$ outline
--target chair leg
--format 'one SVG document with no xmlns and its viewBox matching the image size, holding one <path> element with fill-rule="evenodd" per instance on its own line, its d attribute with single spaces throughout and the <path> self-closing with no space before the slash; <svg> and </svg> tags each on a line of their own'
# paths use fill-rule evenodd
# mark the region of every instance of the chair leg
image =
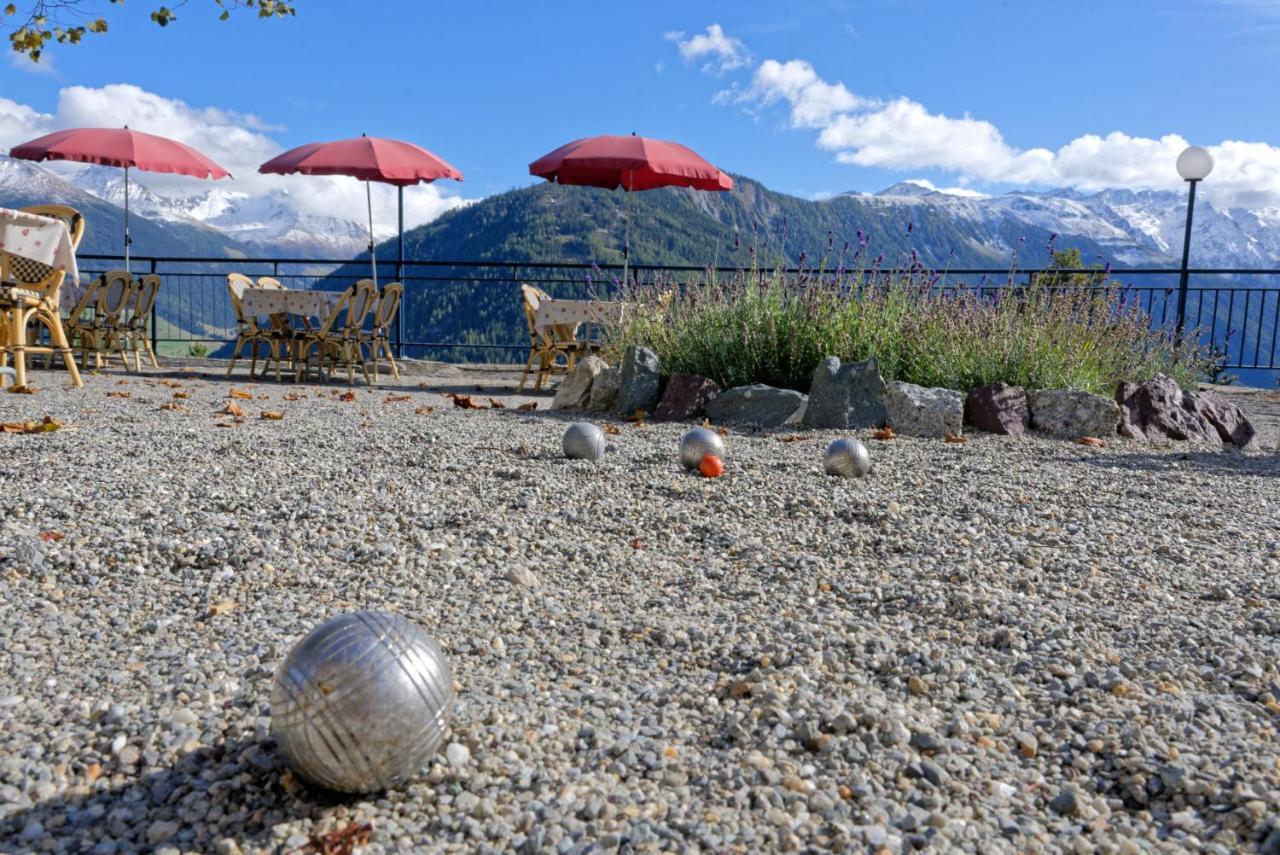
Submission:
<svg viewBox="0 0 1280 855">
<path fill-rule="evenodd" d="M 239 359 L 246 340 L 242 336 L 238 336 L 235 348 L 234 348 L 226 374 L 227 377 L 230 377 L 234 368 L 235 364 Z"/>
<path fill-rule="evenodd" d="M 533 362 L 538 353 L 537 349 L 532 349 L 526 362 L 518 388 L 517 392 L 522 392 L 527 382 Z"/>
<path fill-rule="evenodd" d="M 143 343 L 153 369 L 159 369 L 157 356 L 151 344 L 149 331 L 143 330 Z"/>
<path fill-rule="evenodd" d="M 74 386 L 79 387 L 83 386 L 66 334 L 55 315 L 54 322 L 50 324 L 50 332 L 51 344 L 61 356 Z M 49 360 L 52 364 L 52 351 Z"/>
</svg>

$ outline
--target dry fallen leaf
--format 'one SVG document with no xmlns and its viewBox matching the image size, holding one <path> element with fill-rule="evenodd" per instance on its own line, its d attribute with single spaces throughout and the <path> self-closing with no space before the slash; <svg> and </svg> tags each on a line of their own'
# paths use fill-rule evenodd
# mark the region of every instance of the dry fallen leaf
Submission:
<svg viewBox="0 0 1280 855">
<path fill-rule="evenodd" d="M 357 823 L 321 836 L 315 836 L 299 851 L 311 855 L 352 855 L 354 848 L 368 843 L 373 830 L 371 823 Z"/>
<path fill-rule="evenodd" d="M 207 614 L 208 618 L 226 614 L 234 609 L 237 605 L 235 601 L 229 600 L 223 600 L 210 605 Z"/>
<path fill-rule="evenodd" d="M 963 444 L 967 441 L 966 437 L 952 431 L 948 431 L 944 436 L 944 440 L 949 443 L 956 444 Z"/>
<path fill-rule="evenodd" d="M 350 390 L 339 395 L 338 396 L 338 400 L 344 402 L 354 402 L 357 398 L 355 390 Z"/>
<path fill-rule="evenodd" d="M 106 393 L 106 397 L 110 397 L 126 399 L 131 398 L 131 392 L 123 391 L 112 391 Z"/>
<path fill-rule="evenodd" d="M 85 770 L 85 775 L 89 782 L 92 783 L 96 781 L 101 775 L 101 765 L 95 762 L 96 763 L 89 763 Z"/>
<path fill-rule="evenodd" d="M 394 403 L 408 401 L 412 398 L 408 395 L 401 395 L 389 394 L 384 401 L 384 403 Z"/>
<path fill-rule="evenodd" d="M 244 416 L 243 411 L 235 401 L 230 401 L 224 411 L 223 409 L 218 415 L 228 415 L 241 420 Z"/>
<path fill-rule="evenodd" d="M 265 410 L 260 413 L 260 418 L 263 420 L 279 421 L 284 419 L 285 415 L 282 411 L 276 411 Z"/>
<path fill-rule="evenodd" d="M 176 402 L 171 401 L 167 402 L 163 402 L 159 405 L 159 409 L 178 412 L 187 412 L 186 407 Z"/>
<path fill-rule="evenodd" d="M 14 394 L 24 394 L 28 395 L 35 394 L 38 390 L 37 388 L 29 385 L 16 385 L 9 388 L 7 392 Z"/>
<path fill-rule="evenodd" d="M 432 406 L 420 406 L 415 409 L 415 414 L 422 415 L 427 415 L 433 413 L 434 409 Z"/>
<path fill-rule="evenodd" d="M 169 380 L 163 380 L 159 381 L 159 385 L 169 388 L 181 388 L 183 384 L 177 381 Z"/>
<path fill-rule="evenodd" d="M 885 426 L 873 432 L 872 438 L 879 440 L 891 440 L 896 439 L 897 436 L 892 427 L 888 426 Z"/>
<path fill-rule="evenodd" d="M 249 400 L 253 400 L 253 395 L 248 392 L 232 388 L 227 397 L 234 399 Z"/>
<path fill-rule="evenodd" d="M 491 409 L 504 409 L 506 404 L 492 397 L 488 398 Z"/>
<path fill-rule="evenodd" d="M 789 443 L 805 441 L 811 439 L 809 435 L 794 434 L 780 437 L 776 441 L 783 443 Z"/>
<path fill-rule="evenodd" d="M 616 425 L 610 424 L 603 425 L 603 430 L 606 434 L 611 435 L 618 435 L 622 432 Z"/>
<path fill-rule="evenodd" d="M 172 397 L 179 400 L 186 399 L 190 399 L 190 393 L 186 392 L 175 392 Z"/>
<path fill-rule="evenodd" d="M 464 409 L 485 409 L 474 401 L 470 395 L 454 394 L 451 393 L 447 395 L 456 407 Z"/>
<path fill-rule="evenodd" d="M 0 432 L 8 434 L 31 434 L 48 433 L 56 431 L 62 427 L 63 423 L 46 415 L 41 422 L 17 422 L 0 424 Z"/>
<path fill-rule="evenodd" d="M 537 401 L 531 401 L 517 406 L 517 410 L 526 411 L 533 411 L 537 409 L 538 405 Z"/>
<path fill-rule="evenodd" d="M 628 421 L 633 421 L 641 423 L 647 418 L 647 412 L 642 409 L 637 409 L 629 415 L 623 418 Z"/>
<path fill-rule="evenodd" d="M 1090 436 L 1082 436 L 1076 440 L 1076 443 L 1082 445 L 1099 448 L 1104 448 L 1106 444 L 1102 439 Z"/>
<path fill-rule="evenodd" d="M 43 531 L 39 533 L 39 539 L 44 542 L 61 542 L 66 536 L 61 532 L 49 530 L 51 531 Z"/>
<path fill-rule="evenodd" d="M 301 400 L 306 398 L 305 394 L 293 393 L 288 393 L 283 396 L 284 401 L 289 401 L 291 402 Z"/>
<path fill-rule="evenodd" d="M 629 545 L 634 549 L 641 550 L 645 548 L 644 543 L 638 538 L 636 538 L 631 540 Z"/>
</svg>

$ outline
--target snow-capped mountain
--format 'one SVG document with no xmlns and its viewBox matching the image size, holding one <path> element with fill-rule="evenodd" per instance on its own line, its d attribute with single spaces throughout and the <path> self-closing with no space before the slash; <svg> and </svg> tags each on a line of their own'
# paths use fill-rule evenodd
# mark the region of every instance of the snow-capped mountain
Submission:
<svg viewBox="0 0 1280 855">
<path fill-rule="evenodd" d="M 1074 190 L 1057 190 L 1040 193 L 1015 192 L 985 197 L 956 196 L 911 182 L 902 182 L 873 195 L 854 193 L 846 195 L 870 206 L 928 206 L 966 225 L 982 245 L 996 249 L 1008 257 L 1015 249 L 1006 236 L 1028 227 L 1059 234 L 1062 246 L 1081 239 L 1094 243 L 1116 264 L 1165 266 L 1180 263 L 1187 201 L 1183 194 L 1169 191 L 1106 190 L 1088 195 Z M 1193 267 L 1272 267 L 1280 265 L 1280 209 L 1217 208 L 1213 203 L 1211 187 L 1198 192 L 1193 229 Z"/>
<path fill-rule="evenodd" d="M 290 203 L 288 191 L 276 191 L 257 196 L 216 186 L 201 193 L 186 197 L 161 196 L 132 177 L 129 183 L 130 211 L 158 221 L 202 225 L 216 230 L 262 255 L 282 254 L 300 257 L 343 258 L 352 256 L 367 248 L 368 237 L 366 224 L 337 217 L 319 216 L 300 212 Z M 87 166 L 72 172 L 67 178 L 75 186 L 115 205 L 124 205 L 124 180 L 121 170 L 99 166 Z M 391 236 L 384 231 L 376 234 L 380 239 Z"/>
</svg>

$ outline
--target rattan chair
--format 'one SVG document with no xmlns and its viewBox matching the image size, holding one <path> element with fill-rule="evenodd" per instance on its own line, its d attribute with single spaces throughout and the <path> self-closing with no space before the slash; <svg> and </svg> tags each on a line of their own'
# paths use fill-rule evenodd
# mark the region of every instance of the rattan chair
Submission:
<svg viewBox="0 0 1280 855">
<path fill-rule="evenodd" d="M 129 344 L 134 356 L 136 370 L 141 370 L 141 356 L 143 352 L 147 354 L 153 368 L 159 368 L 158 361 L 151 343 L 151 324 L 154 305 L 161 285 L 161 277 L 156 274 L 147 274 L 138 278 L 132 315 L 127 320 Z"/>
<path fill-rule="evenodd" d="M 61 355 L 75 386 L 82 385 L 60 314 L 60 294 L 66 273 L 36 261 L 0 251 L 0 280 L 8 284 L 0 290 L 0 347 L 0 366 L 6 366 L 12 356 L 16 385 L 26 385 L 26 359 L 28 354 L 48 354 L 51 362 L 53 353 Z M 67 223 L 73 250 L 79 245 L 84 233 L 85 221 L 79 212 L 69 207 L 57 205 L 41 205 L 24 208 L 24 212 L 60 219 Z M 28 333 L 29 326 L 38 331 L 40 325 L 48 329 L 50 346 L 39 345 L 38 340 Z"/>
<path fill-rule="evenodd" d="M 295 373 L 295 380 L 300 380 L 314 368 L 319 375 L 323 376 L 326 362 L 331 356 L 335 357 L 344 336 L 344 320 L 357 288 L 353 286 L 342 293 L 325 318 L 321 319 L 319 326 L 301 331 L 294 345 L 293 357 Z M 314 367 L 312 360 L 313 352 L 315 356 Z"/>
<path fill-rule="evenodd" d="M 374 312 L 371 329 L 362 333 L 362 343 L 368 348 L 369 360 L 372 365 L 374 383 L 378 381 L 380 355 L 385 354 L 393 376 L 398 379 L 400 375 L 390 346 L 389 331 L 400 309 L 404 289 L 403 284 L 398 282 L 386 285 L 383 289 Z"/>
<path fill-rule="evenodd" d="M 523 391 L 535 360 L 538 364 L 535 388 L 542 389 L 551 373 L 557 370 L 572 371 L 579 355 L 599 350 L 599 344 L 579 340 L 576 336 L 577 324 L 559 324 L 539 329 L 536 322 L 538 310 L 542 302 L 551 299 L 544 291 L 527 284 L 522 284 L 523 307 L 529 332 L 531 350 L 518 389 Z M 562 370 L 557 363 L 562 357 L 565 363 Z"/>
<path fill-rule="evenodd" d="M 226 375 L 230 376 L 245 347 L 249 346 L 251 358 L 250 377 L 256 373 L 257 351 L 260 343 L 266 346 L 269 357 L 264 360 L 264 370 L 274 360 L 276 379 L 280 380 L 281 346 L 289 344 L 275 327 L 261 325 L 257 317 L 246 315 L 243 309 L 242 298 L 246 288 L 261 287 L 248 277 L 238 273 L 227 274 L 227 286 L 237 324 L 237 339 Z"/>
<path fill-rule="evenodd" d="M 359 365 L 367 383 L 371 383 L 368 362 L 364 356 L 364 329 L 366 322 L 378 303 L 378 292 L 373 280 L 360 280 L 352 287 L 347 305 L 347 313 L 339 335 L 329 337 L 323 349 L 328 366 L 328 374 L 331 379 L 335 370 L 342 367 L 347 369 L 349 383 L 354 383 L 355 369 Z"/>
<path fill-rule="evenodd" d="M 81 365 L 89 368 L 89 358 L 92 353 L 95 368 L 100 368 L 109 363 L 110 352 L 118 353 L 126 370 L 131 370 L 127 356 L 131 332 L 127 313 L 134 307 L 138 285 L 127 271 L 119 270 L 105 272 L 92 287 L 94 295 L 92 314 L 80 313 L 70 327 L 82 356 Z"/>
</svg>

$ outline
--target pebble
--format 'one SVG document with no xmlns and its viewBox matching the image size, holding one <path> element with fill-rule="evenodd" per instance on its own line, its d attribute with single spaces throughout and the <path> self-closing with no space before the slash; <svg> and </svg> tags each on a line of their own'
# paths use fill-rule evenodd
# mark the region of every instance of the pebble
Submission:
<svg viewBox="0 0 1280 855">
<path fill-rule="evenodd" d="M 734 477 L 708 481 L 685 475 L 675 455 L 684 424 L 622 424 L 604 461 L 583 470 L 560 458 L 561 419 L 538 412 L 461 410 L 427 387 L 410 360 L 403 380 L 338 400 L 349 387 L 106 371 L 76 390 L 37 370 L 34 396 L 0 395 L 0 422 L 56 416 L 77 429 L 35 436 L 1 436 L 0 491 L 25 497 L 0 520 L 0 650 L 0 838 L 19 851 L 212 851 L 226 855 L 304 847 L 315 837 L 370 822 L 369 851 L 683 851 L 1278 852 L 1280 803 L 1280 542 L 1273 519 L 1280 496 L 1280 457 L 1248 453 L 1207 455 L 1117 438 L 1083 456 L 1073 444 L 1029 434 L 1017 443 L 973 433 L 962 447 L 908 438 L 873 443 L 877 470 L 855 484 L 824 477 L 812 454 L 835 434 L 779 444 L 776 433 L 729 432 Z M 451 661 L 458 700 L 441 753 L 414 780 L 388 793 L 337 799 L 317 793 L 286 770 L 270 731 L 273 674 L 292 645 L 326 616 L 363 607 L 408 614 L 437 638 Z M 231 387 L 254 396 L 239 427 L 215 427 Z M 493 377 L 444 366 L 461 389 Z M 158 409 L 182 390 L 187 413 Z M 283 421 L 258 420 L 254 408 L 285 411 Z M 65 535 L 46 549 L 40 531 Z"/>
</svg>

